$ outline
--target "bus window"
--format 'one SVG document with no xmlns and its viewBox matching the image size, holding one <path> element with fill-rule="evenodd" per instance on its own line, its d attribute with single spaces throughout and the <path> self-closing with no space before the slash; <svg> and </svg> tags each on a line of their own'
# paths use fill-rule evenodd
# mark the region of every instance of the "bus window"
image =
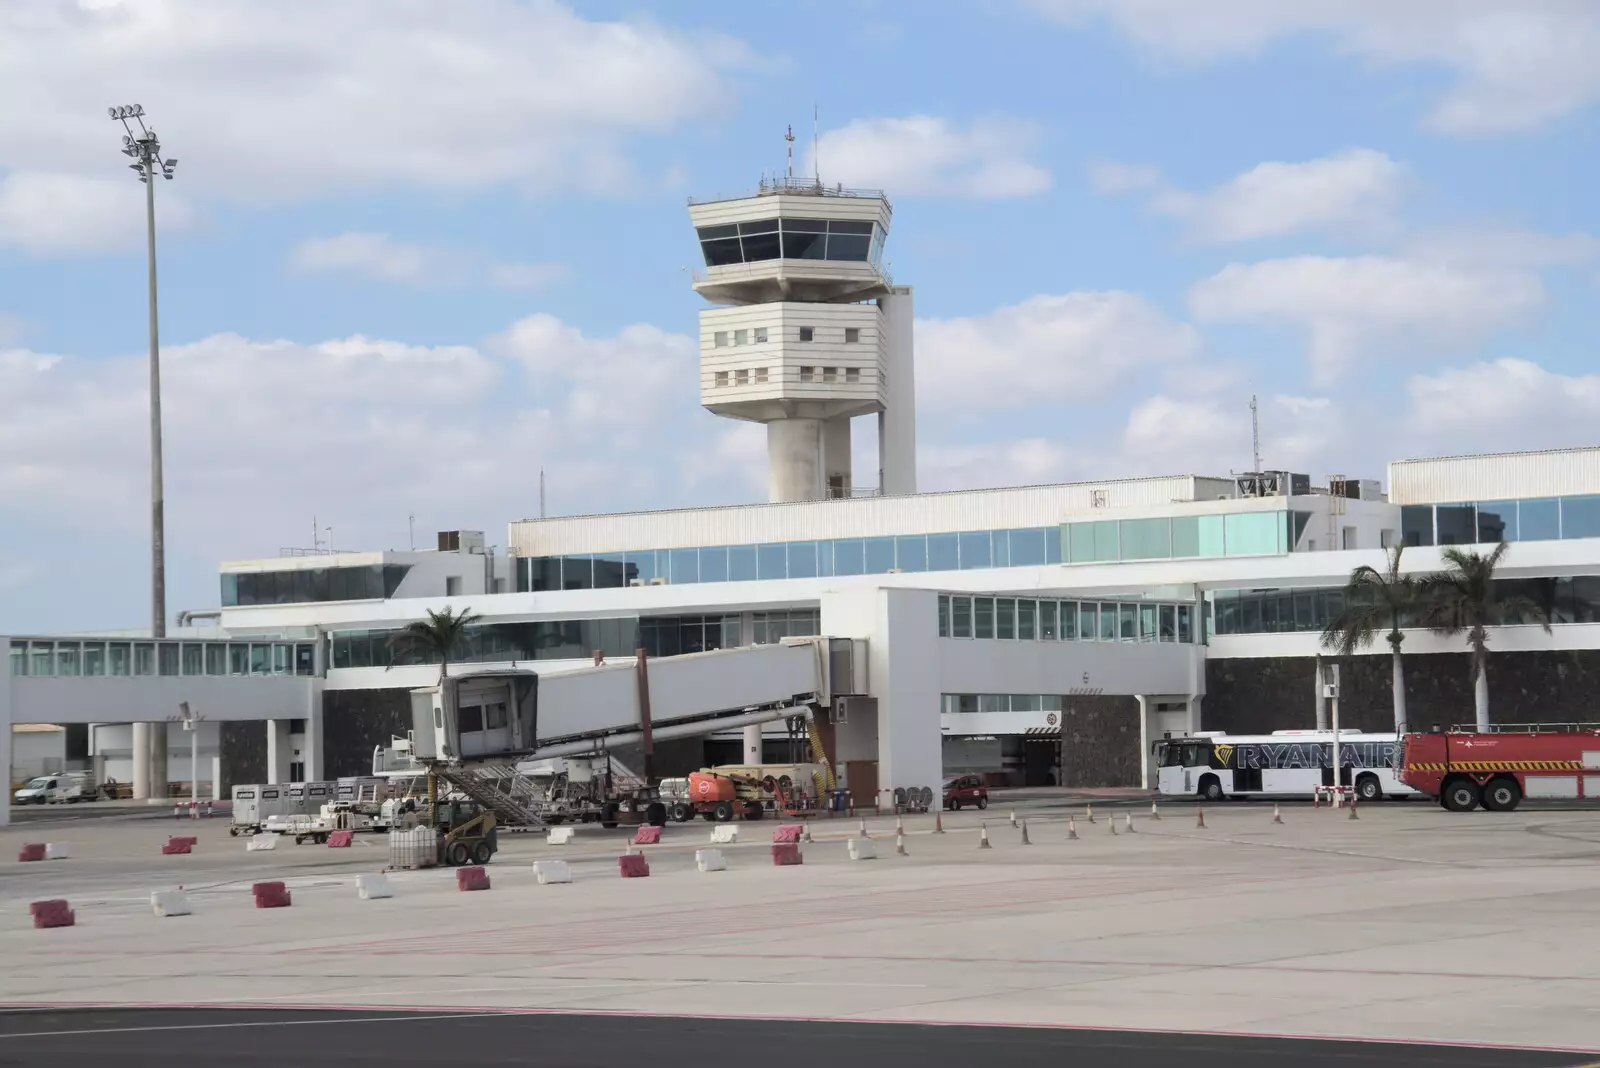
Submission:
<svg viewBox="0 0 1600 1068">
<path fill-rule="evenodd" d="M 1184 748 L 1181 744 L 1159 743 L 1159 760 L 1160 766 L 1171 767 L 1182 767 Z"/>
</svg>

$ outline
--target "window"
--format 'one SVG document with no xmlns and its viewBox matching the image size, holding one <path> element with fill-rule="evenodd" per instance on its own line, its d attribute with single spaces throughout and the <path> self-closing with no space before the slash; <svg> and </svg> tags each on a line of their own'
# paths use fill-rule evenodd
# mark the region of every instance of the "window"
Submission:
<svg viewBox="0 0 1600 1068">
<path fill-rule="evenodd" d="M 211 643 L 206 646 L 206 675 L 223 676 L 227 674 L 227 645 L 220 643 Z"/>
<path fill-rule="evenodd" d="M 896 550 L 896 566 L 898 570 L 908 572 L 922 572 L 928 570 L 927 555 L 927 537 L 920 535 L 909 535 L 895 538 Z"/>
<path fill-rule="evenodd" d="M 1171 522 L 1166 517 L 1153 519 L 1121 520 L 1119 529 L 1120 549 L 1120 560 L 1166 559 L 1172 557 Z"/>
<path fill-rule="evenodd" d="M 734 384 L 740 386 L 744 386 L 748 384 L 750 375 L 748 369 L 737 369 L 734 373 Z"/>
<path fill-rule="evenodd" d="M 799 369 L 799 380 L 803 383 L 809 383 L 813 381 L 814 373 L 814 368 L 810 366 L 801 366 Z"/>
<path fill-rule="evenodd" d="M 1052 600 L 1040 602 L 1038 607 L 1039 623 L 1039 631 L 1038 636 L 1040 640 L 1057 640 L 1058 636 L 1057 625 L 1057 602 Z"/>
<path fill-rule="evenodd" d="M 60 677 L 77 677 L 80 673 L 80 644 L 76 642 L 57 642 L 56 647 L 56 669 L 55 674 Z"/>
<path fill-rule="evenodd" d="M 164 676 L 178 676 L 180 672 L 180 663 L 179 646 L 175 643 L 163 642 L 158 645 L 158 659 L 159 675 Z"/>
<path fill-rule="evenodd" d="M 747 329 L 739 329 L 734 331 L 732 341 L 734 346 L 742 346 L 748 344 L 749 332 Z"/>
<path fill-rule="evenodd" d="M 1153 642 L 1157 640 L 1157 605 L 1144 604 L 1139 606 L 1139 640 L 1145 642 Z"/>
<path fill-rule="evenodd" d="M 278 644 L 273 646 L 273 675 L 286 675 L 291 674 L 291 666 L 293 647 L 285 644 Z"/>
<path fill-rule="evenodd" d="M 1070 563 L 1113 562 L 1118 561 L 1118 524 L 1115 520 L 1068 524 L 1068 546 Z"/>
<path fill-rule="evenodd" d="M 860 382 L 860 369 L 855 367 L 845 368 L 845 380 L 846 384 L 856 384 Z"/>
<path fill-rule="evenodd" d="M 1224 516 L 1225 552 L 1229 556 L 1278 554 L 1287 551 L 1288 519 L 1284 511 L 1231 514 Z"/>
<path fill-rule="evenodd" d="M 197 643 L 184 643 L 182 647 L 182 674 L 186 676 L 199 676 L 205 674 L 204 665 L 204 646 Z"/>
<path fill-rule="evenodd" d="M 720 348 L 728 345 L 729 336 L 727 331 L 718 331 L 714 333 L 714 347 Z"/>
<path fill-rule="evenodd" d="M 1030 599 L 1020 599 L 1017 603 L 1017 639 L 1026 641 L 1037 640 L 1037 618 L 1039 603 Z"/>
<path fill-rule="evenodd" d="M 1118 605 L 1108 603 L 1099 606 L 1099 641 L 1113 642 L 1118 640 Z"/>
<path fill-rule="evenodd" d="M 447 576 L 445 580 L 445 595 L 448 597 L 459 596 L 461 593 L 461 578 L 458 576 Z M 588 583 L 584 586 L 578 588 L 588 588 Z"/>
<path fill-rule="evenodd" d="M 834 543 L 835 559 L 835 574 L 843 576 L 859 575 L 864 573 L 864 541 L 860 539 L 840 539 Z"/>
<path fill-rule="evenodd" d="M 950 596 L 942 594 L 938 598 L 938 636 L 942 638 L 950 636 Z"/>
<path fill-rule="evenodd" d="M 1177 610 L 1177 640 L 1181 643 L 1189 643 L 1193 641 L 1192 613 L 1192 605 L 1178 605 Z"/>
<path fill-rule="evenodd" d="M 1408 547 L 1429 546 L 1434 545 L 1433 507 L 1426 505 L 1407 505 L 1401 507 L 1401 523 L 1403 544 Z"/>
<path fill-rule="evenodd" d="M 798 340 L 801 342 L 812 342 L 814 339 L 814 328 L 809 326 L 799 327 L 799 335 Z"/>
<path fill-rule="evenodd" d="M 1501 541 L 1519 541 L 1517 529 L 1517 501 L 1484 501 L 1477 504 L 1478 543 L 1495 544 Z"/>
<path fill-rule="evenodd" d="M 865 539 L 865 572 L 869 574 L 883 574 L 895 569 L 895 539 L 886 537 Z"/>
<path fill-rule="evenodd" d="M 958 638 L 973 638 L 973 598 L 969 596 L 953 596 L 951 600 L 951 628 L 952 636 Z"/>
<path fill-rule="evenodd" d="M 1071 601 L 1064 601 L 1059 604 L 1060 629 L 1059 634 L 1060 640 L 1067 641 L 1079 640 L 1079 607 L 1077 602 Z M 1085 640 L 1092 640 L 1093 632 L 1091 627 L 1089 632 L 1084 635 Z"/>
<path fill-rule="evenodd" d="M 1470 503 L 1457 505 L 1438 505 L 1435 510 L 1435 526 L 1437 542 L 1440 546 L 1473 544 L 1476 540 L 1477 528 L 1475 509 Z"/>
<path fill-rule="evenodd" d="M 229 674 L 237 676 L 249 674 L 249 648 L 247 644 L 240 643 L 229 645 Z"/>
<path fill-rule="evenodd" d="M 995 619 L 995 599 L 991 597 L 975 597 L 974 602 L 974 636 L 979 639 L 993 639 L 995 635 L 994 623 Z"/>
<path fill-rule="evenodd" d="M 755 370 L 755 382 L 758 384 L 766 384 L 768 381 L 768 368 L 764 367 L 760 367 Z"/>
<path fill-rule="evenodd" d="M 1013 598 L 998 598 L 995 603 L 996 639 L 1013 640 L 1017 637 L 1016 625 L 1017 609 L 1017 601 Z"/>
<path fill-rule="evenodd" d="M 860 336 L 861 332 L 859 328 L 847 327 L 845 330 L 845 342 L 848 344 L 860 343 Z"/>
<path fill-rule="evenodd" d="M 271 673 L 271 656 L 272 648 L 270 644 L 251 644 L 249 648 L 250 654 L 250 674 L 255 675 L 266 675 Z"/>
<path fill-rule="evenodd" d="M 83 644 L 82 661 L 82 672 L 85 677 L 101 677 L 105 675 L 105 642 L 87 642 Z"/>
<path fill-rule="evenodd" d="M 951 571 L 959 569 L 959 551 L 957 534 L 929 534 L 926 539 L 927 549 L 928 571 Z"/>
<path fill-rule="evenodd" d="M 1600 496 L 1581 496 L 1561 499 L 1561 539 L 1586 538 L 1600 537 Z"/>
<path fill-rule="evenodd" d="M 1137 640 L 1137 605 L 1125 603 L 1116 606 L 1120 625 L 1118 635 L 1121 641 L 1132 641 Z"/>
<path fill-rule="evenodd" d="M 768 340 L 768 328 L 764 327 L 759 327 L 753 329 L 753 339 L 755 343 L 766 343 Z"/>
<path fill-rule="evenodd" d="M 830 366 L 822 368 L 822 381 L 825 383 L 836 383 L 838 374 L 838 368 Z"/>
<path fill-rule="evenodd" d="M 725 371 L 717 371 L 714 377 L 714 388 L 723 388 L 729 386 L 729 372 Z"/>
<path fill-rule="evenodd" d="M 975 532 L 959 534 L 960 569 L 986 568 L 992 566 L 991 541 L 989 531 Z"/>
</svg>

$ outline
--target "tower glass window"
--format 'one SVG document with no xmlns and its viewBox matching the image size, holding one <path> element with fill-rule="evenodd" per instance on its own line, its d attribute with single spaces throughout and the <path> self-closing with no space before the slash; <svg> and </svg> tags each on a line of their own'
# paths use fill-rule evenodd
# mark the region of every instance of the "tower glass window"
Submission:
<svg viewBox="0 0 1600 1068">
<path fill-rule="evenodd" d="M 845 330 L 845 342 L 852 344 L 860 342 L 860 328 L 848 327 Z"/>
<path fill-rule="evenodd" d="M 768 328 L 764 327 L 758 327 L 753 330 L 754 343 L 766 343 L 768 340 Z"/>
<path fill-rule="evenodd" d="M 793 259 L 878 262 L 886 234 L 870 221 L 824 220 L 788 218 L 773 218 L 743 223 L 700 227 L 697 232 L 707 266 L 758 262 L 780 258 Z"/>
<path fill-rule="evenodd" d="M 812 342 L 814 339 L 814 328 L 809 326 L 803 326 L 798 329 L 799 341 L 804 342 Z"/>
<path fill-rule="evenodd" d="M 714 347 L 726 347 L 728 343 L 728 331 L 718 331 L 714 333 Z"/>
</svg>

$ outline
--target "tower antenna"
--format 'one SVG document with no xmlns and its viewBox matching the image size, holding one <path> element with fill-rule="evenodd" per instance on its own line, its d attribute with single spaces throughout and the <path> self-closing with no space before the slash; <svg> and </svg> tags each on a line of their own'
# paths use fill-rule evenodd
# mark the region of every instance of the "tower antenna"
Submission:
<svg viewBox="0 0 1600 1068">
<path fill-rule="evenodd" d="M 1253 462 L 1252 473 L 1259 473 L 1262 469 L 1260 446 L 1258 408 L 1257 395 L 1252 394 L 1249 405 L 1251 414 L 1252 436 L 1252 446 Z"/>
<path fill-rule="evenodd" d="M 793 180 L 793 145 L 795 138 L 792 129 L 792 123 L 787 126 L 785 135 L 787 154 L 787 170 L 786 174 L 788 179 Z"/>
<path fill-rule="evenodd" d="M 813 149 L 814 181 L 817 187 L 820 188 L 820 158 L 819 149 L 820 145 L 819 134 L 819 106 L 814 101 L 813 126 Z"/>
<path fill-rule="evenodd" d="M 545 470 L 541 466 L 539 474 L 539 514 L 541 519 L 546 518 Z"/>
</svg>

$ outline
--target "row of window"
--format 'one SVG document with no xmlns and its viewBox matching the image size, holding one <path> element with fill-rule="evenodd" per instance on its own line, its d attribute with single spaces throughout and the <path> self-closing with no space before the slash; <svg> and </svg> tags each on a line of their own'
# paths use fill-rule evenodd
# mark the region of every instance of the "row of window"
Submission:
<svg viewBox="0 0 1600 1068">
<path fill-rule="evenodd" d="M 787 259 L 878 262 L 885 235 L 873 222 L 784 218 L 770 218 L 751 222 L 699 227 L 697 232 L 707 266 L 758 262 L 782 258 Z"/>
<path fill-rule="evenodd" d="M 846 384 L 858 384 L 861 380 L 861 369 L 857 367 L 823 367 L 801 366 L 798 370 L 800 383 L 819 383 L 832 384 L 842 382 Z M 714 388 L 755 384 L 766 384 L 769 380 L 767 367 L 751 369 L 738 369 L 714 372 Z"/>
<path fill-rule="evenodd" d="M 1600 537 L 1600 494 L 1536 499 L 1468 502 L 1448 504 L 1401 506 L 1402 539 L 1409 546 L 1452 545 L 1525 541 L 1558 540 Z"/>
<path fill-rule="evenodd" d="M 739 386 L 767 384 L 769 380 L 769 369 L 765 367 L 753 368 L 742 368 L 729 371 L 718 371 L 714 373 L 714 388 L 725 388 L 730 385 Z"/>
<path fill-rule="evenodd" d="M 1194 606 L 1186 604 L 1038 600 L 1026 598 L 954 595 L 938 596 L 938 632 L 940 637 L 1009 640 L 1068 641 L 1127 641 L 1193 643 L 1196 639 L 1194 631 Z"/>
<path fill-rule="evenodd" d="M 314 675 L 314 647 L 311 643 L 235 642 L 13 640 L 10 644 L 10 671 L 13 676 L 62 677 L 198 676 L 292 675 L 309 676 Z"/>
<path fill-rule="evenodd" d="M 221 575 L 221 603 L 224 607 L 387 599 L 394 595 L 409 570 L 409 565 L 387 564 L 287 570 L 278 572 L 226 573 Z"/>
<path fill-rule="evenodd" d="M 941 694 L 941 712 L 947 714 L 968 714 L 998 712 L 1062 712 L 1063 700 L 1060 695 L 986 694 Z"/>
<path fill-rule="evenodd" d="M 692 548 L 650 550 L 551 557 L 524 557 L 517 560 L 517 592 L 623 587 L 656 582 L 690 583 L 844 576 L 895 572 L 924 572 L 1061 563 L 1061 540 L 1059 527 L 1036 528 Z"/>
<path fill-rule="evenodd" d="M 763 344 L 769 341 L 769 330 L 766 326 L 746 329 L 738 329 L 731 331 L 714 331 L 713 342 L 715 348 L 753 344 Z M 797 331 L 798 342 L 809 343 L 816 341 L 816 328 L 812 326 L 798 326 Z M 857 327 L 845 327 L 843 331 L 843 341 L 847 344 L 856 344 L 861 342 L 861 329 Z"/>
<path fill-rule="evenodd" d="M 1065 561 L 1076 564 L 1147 560 L 1285 554 L 1295 545 L 1312 513 L 1299 511 L 1273 511 L 1204 516 L 1192 516 L 1076 522 L 1064 525 Z"/>
<path fill-rule="evenodd" d="M 1207 595 L 1215 635 L 1271 633 L 1320 632 L 1342 613 L 1345 605 L 1344 588 L 1221 590 Z M 1530 579 L 1496 580 L 1493 589 L 1499 603 L 1520 597 L 1538 606 L 1552 624 L 1600 622 L 1600 575 Z M 1533 623 L 1537 620 L 1508 613 L 1503 621 L 1508 624 Z M 1416 626 L 1416 619 L 1406 619 L 1402 625 Z"/>
</svg>

